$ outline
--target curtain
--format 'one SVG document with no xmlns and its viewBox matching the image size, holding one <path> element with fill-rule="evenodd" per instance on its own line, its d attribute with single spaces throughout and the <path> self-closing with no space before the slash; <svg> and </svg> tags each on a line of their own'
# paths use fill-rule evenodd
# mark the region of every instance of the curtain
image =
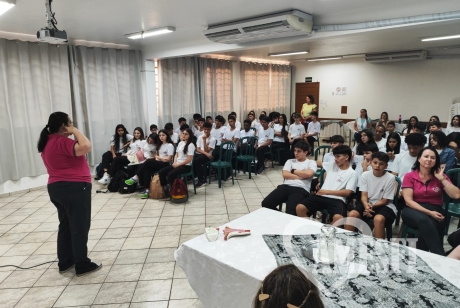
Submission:
<svg viewBox="0 0 460 308">
<path fill-rule="evenodd" d="M 184 117 L 189 120 L 192 119 L 193 114 L 202 112 L 200 103 L 201 99 L 200 95 L 199 64 L 198 58 L 173 58 L 173 59 L 158 60 L 159 80 L 159 127 L 162 128 L 166 123 L 170 122 L 177 126 L 177 121 L 180 117 Z"/>
<path fill-rule="evenodd" d="M 71 96 L 67 51 L 66 46 L 52 45 L 44 43 L 13 41 L 0 39 L 0 133 L 2 144 L 0 148 L 0 184 L 9 180 L 18 180 L 24 177 L 45 174 L 46 170 L 36 147 L 40 133 L 47 123 L 49 115 L 53 112 L 60 111 L 67 113 L 72 117 Z"/>
<path fill-rule="evenodd" d="M 218 115 L 223 115 L 225 118 L 230 112 L 234 111 L 232 81 L 232 62 L 224 60 L 209 59 L 201 58 L 199 59 L 200 69 L 200 77 L 199 75 L 200 86 L 201 108 L 203 116 L 212 116 L 213 118 Z"/>
<path fill-rule="evenodd" d="M 143 61 L 139 51 L 108 49 L 79 46 L 69 46 L 69 52 L 74 112 L 74 124 L 91 140 L 93 147 L 88 156 L 89 165 L 93 165 L 100 162 L 102 154 L 110 149 L 110 138 L 115 132 L 116 124 L 122 124 L 127 128 L 128 132 L 132 134 L 135 127 L 141 127 L 147 136 L 149 132 L 147 107 L 145 103 L 145 92 L 142 86 L 141 74 L 140 72 L 143 68 Z"/>
<path fill-rule="evenodd" d="M 250 110 L 254 110 L 257 116 L 262 111 L 270 112 L 277 111 L 288 115 L 290 110 L 291 70 L 291 66 L 259 63 L 240 62 L 240 71 L 241 93 L 243 101 L 243 109 L 245 116 Z"/>
</svg>

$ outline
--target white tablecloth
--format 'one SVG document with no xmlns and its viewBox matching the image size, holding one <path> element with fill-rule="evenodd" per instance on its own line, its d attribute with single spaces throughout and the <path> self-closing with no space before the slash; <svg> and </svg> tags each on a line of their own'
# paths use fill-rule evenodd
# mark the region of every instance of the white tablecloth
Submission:
<svg viewBox="0 0 460 308">
<path fill-rule="evenodd" d="M 321 138 L 327 138 L 336 135 L 346 136 L 344 134 L 344 125 L 343 123 L 341 127 L 340 124 L 327 120 L 322 120 L 321 123 L 326 122 L 331 122 L 321 130 L 320 134 Z M 333 121 L 338 121 L 336 120 L 335 120 Z"/>
<path fill-rule="evenodd" d="M 175 257 L 178 264 L 184 271 L 190 284 L 205 307 L 214 308 L 220 307 L 227 308 L 237 307 L 239 308 L 250 307 L 263 279 L 277 266 L 274 256 L 262 238 L 262 234 L 278 234 L 291 235 L 320 233 L 321 223 L 297 217 L 268 209 L 262 208 L 226 224 L 226 227 L 251 229 L 251 236 L 230 238 L 227 242 L 223 240 L 223 235 L 219 235 L 219 240 L 209 243 L 204 234 L 182 244 L 175 253 Z M 418 255 L 430 265 L 432 269 L 456 286 L 460 287 L 459 261 L 443 257 L 422 251 L 417 251 Z"/>
</svg>

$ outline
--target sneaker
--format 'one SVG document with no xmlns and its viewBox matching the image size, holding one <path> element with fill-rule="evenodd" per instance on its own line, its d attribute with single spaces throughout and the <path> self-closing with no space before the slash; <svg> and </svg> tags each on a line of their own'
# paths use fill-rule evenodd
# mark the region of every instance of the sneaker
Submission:
<svg viewBox="0 0 460 308">
<path fill-rule="evenodd" d="M 133 185 L 137 183 L 137 181 L 136 181 L 132 178 L 125 180 L 125 184 L 129 185 Z"/>
<path fill-rule="evenodd" d="M 147 192 L 145 192 L 141 194 L 141 199 L 148 199 L 149 197 L 149 193 Z"/>
<path fill-rule="evenodd" d="M 98 264 L 91 262 L 89 266 L 86 269 L 82 271 L 78 271 L 76 272 L 76 276 L 79 277 L 86 275 L 99 270 L 102 268 L 102 264 L 100 263 Z"/>
<path fill-rule="evenodd" d="M 68 268 L 61 269 L 60 267 L 59 272 L 61 274 L 62 274 L 67 272 L 73 268 L 74 268 L 75 264 L 73 264 L 67 267 Z"/>
<path fill-rule="evenodd" d="M 207 185 L 206 184 L 205 182 L 198 181 L 195 186 L 197 187 L 195 188 L 201 188 Z"/>
<path fill-rule="evenodd" d="M 106 172 L 103 177 L 99 180 L 98 179 L 98 183 L 105 185 L 107 185 L 110 181 L 110 177 Z"/>
</svg>

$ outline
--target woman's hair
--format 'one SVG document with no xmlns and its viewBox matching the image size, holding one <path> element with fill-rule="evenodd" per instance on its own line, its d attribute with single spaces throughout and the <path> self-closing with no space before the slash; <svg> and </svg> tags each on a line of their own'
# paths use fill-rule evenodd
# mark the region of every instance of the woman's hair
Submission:
<svg viewBox="0 0 460 308">
<path fill-rule="evenodd" d="M 325 307 L 321 299 L 320 292 L 316 285 L 315 285 L 293 264 L 280 266 L 271 272 L 263 281 L 258 292 L 254 298 L 253 307 L 256 308 L 278 308 L 285 307 L 289 304 L 302 308 L 323 308 Z M 261 298 L 258 296 L 262 294 L 266 295 Z"/>
<path fill-rule="evenodd" d="M 315 103 L 315 99 L 314 98 L 311 94 L 309 94 L 305 96 L 309 98 L 311 103 L 314 104 Z"/>
<path fill-rule="evenodd" d="M 368 118 L 367 109 L 362 109 L 360 110 L 364 110 L 365 114 L 365 115 L 366 123 Z"/>
<path fill-rule="evenodd" d="M 443 149 L 447 147 L 449 143 L 449 141 L 446 135 L 441 131 L 434 131 L 430 134 L 433 135 L 433 139 L 437 142 L 439 146 Z"/>
<path fill-rule="evenodd" d="M 400 154 L 401 140 L 400 136 L 398 133 L 394 132 L 387 137 L 386 147 L 386 151 L 389 152 L 394 152 L 394 154 Z M 394 139 L 397 140 L 397 144 L 395 148 L 393 150 L 389 145 L 389 143 L 390 139 Z"/>
<path fill-rule="evenodd" d="M 194 135 L 191 129 L 189 128 L 184 131 L 187 132 L 189 136 L 189 137 L 184 147 L 183 151 L 184 155 L 187 155 L 188 149 L 189 144 L 192 143 L 193 143 L 194 139 Z"/>
<path fill-rule="evenodd" d="M 262 115 L 263 113 L 266 117 L 267 114 L 266 111 L 261 111 L 260 115 L 261 114 Z"/>
<path fill-rule="evenodd" d="M 460 132 L 453 132 L 448 135 L 447 136 L 449 144 L 451 142 L 455 142 L 457 145 L 457 147 L 460 147 Z"/>
<path fill-rule="evenodd" d="M 294 117 L 296 113 L 295 112 L 291 114 L 290 120 L 289 124 L 293 124 L 295 121 L 295 117 Z"/>
<path fill-rule="evenodd" d="M 367 143 L 367 144 L 371 143 L 375 143 L 374 136 L 372 131 L 368 129 L 364 129 L 360 134 L 360 136 L 364 133 L 365 134 L 366 134 L 369 140 Z M 366 144 L 362 142 L 361 136 L 359 139 L 359 140 L 357 148 L 357 152 L 356 155 L 363 155 L 363 151 L 364 147 Z"/>
<path fill-rule="evenodd" d="M 388 113 L 386 112 L 382 112 L 381 114 L 380 121 L 382 119 L 382 115 L 385 115 L 386 117 L 386 121 L 388 121 Z"/>
<path fill-rule="evenodd" d="M 127 130 L 124 126 L 123 124 L 118 124 L 115 129 L 115 132 L 113 136 L 114 142 L 114 151 L 117 152 L 121 149 L 122 145 L 120 145 L 120 137 L 118 134 L 118 129 L 122 128 L 124 131 L 124 132 L 121 138 L 122 138 L 122 141 L 123 145 L 127 143 L 127 134 L 129 134 Z"/>
<path fill-rule="evenodd" d="M 162 133 L 166 135 L 166 143 L 174 144 L 169 134 L 165 129 L 161 129 L 158 133 L 158 139 L 156 141 L 156 148 L 159 149 L 162 145 L 163 144 L 161 140 L 160 139 L 160 134 Z"/>
<path fill-rule="evenodd" d="M 453 126 L 454 128 L 453 119 L 457 117 L 459 120 L 460 123 L 460 115 L 454 115 L 451 120 L 450 126 L 451 124 L 452 128 Z"/>
<path fill-rule="evenodd" d="M 63 112 L 55 112 L 49 115 L 48 124 L 42 129 L 37 145 L 38 151 L 39 153 L 43 152 L 48 140 L 48 137 L 50 134 L 57 133 L 63 124 L 67 126 L 69 122 L 68 116 L 69 115 Z"/>
<path fill-rule="evenodd" d="M 282 118 L 283 120 L 282 130 L 281 131 L 282 137 L 284 137 L 284 139 L 287 139 L 288 133 L 286 130 L 287 120 L 287 118 L 285 114 L 280 114 L 279 118 Z"/>
<path fill-rule="evenodd" d="M 437 151 L 431 147 L 425 147 L 418 153 L 416 161 L 412 169 L 412 170 L 416 170 L 419 171 L 420 169 L 420 164 L 419 160 L 423 154 L 426 150 L 433 151 L 431 152 L 435 153 L 436 160 L 435 165 L 431 168 L 430 172 L 433 176 L 435 172 L 435 171 L 439 169 L 441 164 L 440 163 L 440 159 L 439 155 Z"/>
<path fill-rule="evenodd" d="M 144 140 L 145 138 L 143 130 L 141 127 L 136 127 L 134 130 L 133 134 L 134 136 L 134 133 L 136 130 L 140 132 L 141 135 L 139 139 L 137 139 L 134 137 L 133 137 L 133 141 L 138 140 Z"/>
<path fill-rule="evenodd" d="M 436 120 L 436 121 L 440 122 L 440 120 L 438 116 L 436 115 L 434 115 L 430 117 L 430 120 L 432 119 L 431 118 L 435 118 Z M 428 121 L 430 122 L 432 121 L 430 121 Z"/>
<path fill-rule="evenodd" d="M 415 116 L 411 116 L 408 123 L 406 127 L 407 128 L 407 132 L 409 135 L 410 131 L 411 130 L 412 130 L 419 121 L 417 117 Z M 414 126 L 411 125 L 411 120 L 414 119 L 416 120 L 416 122 Z"/>
</svg>

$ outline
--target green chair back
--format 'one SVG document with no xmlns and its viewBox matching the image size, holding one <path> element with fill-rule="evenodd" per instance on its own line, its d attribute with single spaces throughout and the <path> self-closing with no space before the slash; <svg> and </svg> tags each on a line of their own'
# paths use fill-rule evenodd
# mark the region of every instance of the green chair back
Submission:
<svg viewBox="0 0 460 308">
<path fill-rule="evenodd" d="M 209 174 L 212 168 L 217 169 L 218 181 L 218 187 L 221 188 L 221 179 L 222 181 L 221 174 L 223 170 L 226 179 L 226 172 L 227 168 L 230 168 L 230 174 L 232 178 L 232 182 L 234 185 L 234 180 L 232 166 L 232 161 L 234 150 L 237 145 L 233 142 L 223 142 L 220 147 L 219 156 L 219 160 L 215 162 L 210 163 L 210 167 Z M 211 180 L 210 173 L 209 176 L 209 184 Z"/>
<path fill-rule="evenodd" d="M 254 146 L 258 138 L 254 136 L 250 137 L 244 137 L 239 140 L 240 147 L 245 144 L 247 144 L 248 145 L 243 148 L 242 149 L 242 153 L 241 151 L 240 156 L 255 156 L 255 151 Z"/>
<path fill-rule="evenodd" d="M 320 151 L 323 158 L 326 153 L 330 153 L 331 149 L 331 146 L 318 146 L 315 150 L 315 156 L 314 154 L 315 160 L 316 161 L 317 161 L 320 153 Z"/>
<path fill-rule="evenodd" d="M 443 200 L 444 214 L 446 221 L 446 225 L 445 234 L 447 234 L 450 223 L 452 217 L 460 218 L 460 199 L 453 199 L 447 195 L 447 194 L 443 189 Z M 452 183 L 458 187 L 460 184 L 460 168 L 455 168 L 447 171 L 446 175 L 451 179 Z"/>
<path fill-rule="evenodd" d="M 231 142 L 225 142 L 221 143 L 220 151 L 219 156 L 219 161 L 226 162 L 230 163 L 231 165 L 232 158 L 236 145 L 235 143 L 230 141 Z M 226 151 L 223 153 L 221 152 Z"/>
<path fill-rule="evenodd" d="M 183 179 L 186 184 L 187 182 L 187 178 L 190 176 L 192 179 L 192 181 L 194 189 L 194 194 L 196 194 L 196 187 L 194 171 L 194 160 L 196 153 L 196 151 L 195 151 L 192 158 L 191 165 L 191 171 L 187 173 L 181 174 L 177 177 Z"/>
<path fill-rule="evenodd" d="M 250 127 L 251 130 L 256 131 L 256 128 L 254 127 Z"/>
</svg>

